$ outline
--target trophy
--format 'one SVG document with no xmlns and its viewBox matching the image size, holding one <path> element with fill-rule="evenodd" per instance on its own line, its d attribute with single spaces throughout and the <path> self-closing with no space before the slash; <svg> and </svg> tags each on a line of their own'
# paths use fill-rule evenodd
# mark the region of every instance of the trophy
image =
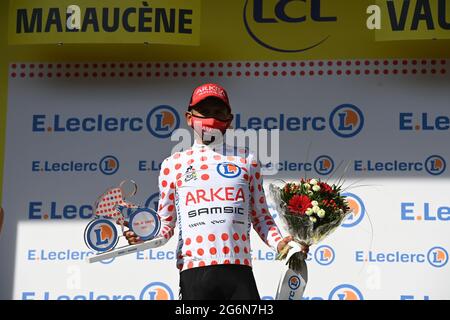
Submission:
<svg viewBox="0 0 450 320">
<path fill-rule="evenodd" d="M 144 250 L 161 246 L 167 241 L 165 238 L 154 238 L 158 235 L 161 225 L 161 220 L 157 213 L 152 209 L 138 206 L 126 200 L 135 195 L 137 191 L 137 185 L 132 179 L 130 182 L 132 187 L 128 194 L 125 189 L 127 181 L 122 181 L 118 187 L 110 188 L 99 197 L 95 203 L 94 208 L 95 218 L 86 226 L 84 234 L 84 239 L 88 248 L 98 253 L 86 259 L 90 263 L 100 261 Z M 115 249 L 123 233 L 126 223 L 126 219 L 129 230 L 133 232 L 145 242 L 139 244 L 123 246 Z M 128 219 L 124 218 L 127 213 Z"/>
</svg>

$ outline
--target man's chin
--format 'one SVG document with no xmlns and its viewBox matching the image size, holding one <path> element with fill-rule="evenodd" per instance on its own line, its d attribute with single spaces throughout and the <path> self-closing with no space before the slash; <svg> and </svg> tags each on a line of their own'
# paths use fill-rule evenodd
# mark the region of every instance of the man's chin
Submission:
<svg viewBox="0 0 450 320">
<path fill-rule="evenodd" d="M 210 144 L 219 142 L 219 143 L 223 141 L 224 140 L 224 136 L 222 135 L 220 136 L 214 136 L 202 139 L 202 141 L 205 145 L 209 145 Z"/>
<path fill-rule="evenodd" d="M 205 145 L 208 145 L 214 143 L 219 143 L 224 141 L 225 134 L 220 131 L 216 129 L 211 129 L 213 130 L 205 131 L 200 139 Z"/>
</svg>

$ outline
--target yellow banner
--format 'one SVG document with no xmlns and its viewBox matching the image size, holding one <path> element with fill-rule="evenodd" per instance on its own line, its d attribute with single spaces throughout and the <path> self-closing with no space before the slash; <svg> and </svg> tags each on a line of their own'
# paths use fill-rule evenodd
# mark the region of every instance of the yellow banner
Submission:
<svg viewBox="0 0 450 320">
<path fill-rule="evenodd" d="M 401 40 L 414 40 L 425 39 L 429 40 L 436 39 L 450 39 L 450 0 L 377 0 L 376 3 L 380 9 L 381 22 L 380 27 L 375 33 L 376 37 L 376 41 Z"/>
<path fill-rule="evenodd" d="M 70 43 L 134 43 L 190 45 L 200 45 L 200 0 L 162 0 L 142 1 L 118 0 L 100 1 L 78 0 L 44 0 L 40 1 L 12 0 L 10 4 L 9 19 L 9 44 L 47 44 Z"/>
</svg>

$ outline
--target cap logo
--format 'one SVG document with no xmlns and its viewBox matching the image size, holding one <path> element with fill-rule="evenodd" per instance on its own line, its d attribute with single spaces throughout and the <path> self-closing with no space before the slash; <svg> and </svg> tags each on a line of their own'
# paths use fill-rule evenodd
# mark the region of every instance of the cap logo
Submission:
<svg viewBox="0 0 450 320">
<path fill-rule="evenodd" d="M 224 90 L 219 88 L 215 86 L 207 86 L 199 88 L 198 88 L 194 95 L 198 95 L 213 94 L 221 95 L 219 96 L 225 97 L 225 95 Z"/>
</svg>

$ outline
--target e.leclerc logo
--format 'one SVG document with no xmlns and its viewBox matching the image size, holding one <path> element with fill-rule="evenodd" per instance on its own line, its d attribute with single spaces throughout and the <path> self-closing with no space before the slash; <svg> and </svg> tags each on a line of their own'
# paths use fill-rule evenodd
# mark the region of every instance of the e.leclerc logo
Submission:
<svg viewBox="0 0 450 320">
<path fill-rule="evenodd" d="M 437 268 L 440 268 L 446 265 L 448 261 L 448 252 L 442 247 L 438 247 L 438 246 L 430 249 L 427 254 L 427 259 L 430 265 Z"/>
<path fill-rule="evenodd" d="M 332 247 L 331 247 L 327 245 L 320 245 L 316 250 L 314 256 L 317 263 L 321 265 L 326 266 L 330 265 L 334 261 L 335 257 L 335 253 Z"/>
<path fill-rule="evenodd" d="M 320 45 L 328 39 L 333 31 L 337 17 L 329 14 L 330 10 L 325 3 L 320 0 L 301 1 L 295 0 L 246 0 L 243 10 L 243 21 L 247 32 L 253 41 L 265 48 L 273 51 L 286 53 L 301 52 L 312 49 Z M 312 28 L 318 32 L 311 33 Z M 324 12 L 328 13 L 326 16 Z"/>
<path fill-rule="evenodd" d="M 362 129 L 364 125 L 364 118 L 363 114 L 361 110 L 355 106 L 350 104 L 344 104 L 334 109 L 330 115 L 330 121 L 329 119 L 331 130 L 338 136 L 344 138 L 349 138 L 354 136 L 358 134 Z"/>
<path fill-rule="evenodd" d="M 316 172 L 321 175 L 327 175 L 331 173 L 334 169 L 334 162 L 332 158 L 329 156 L 324 155 L 317 157 L 314 163 L 314 167 Z"/>
<path fill-rule="evenodd" d="M 354 161 L 354 170 L 357 172 L 372 172 L 376 173 L 383 172 L 407 172 L 405 173 L 414 172 L 425 172 L 433 176 L 441 175 L 445 172 L 446 168 L 446 160 L 442 156 L 438 155 L 432 155 L 421 161 L 403 161 L 395 159 L 395 160 L 384 161 L 362 160 L 358 160 L 360 159 Z"/>
<path fill-rule="evenodd" d="M 357 226 L 363 219 L 365 215 L 365 206 L 363 201 L 360 197 L 353 193 L 343 193 L 342 195 L 346 197 L 347 202 L 351 210 L 351 212 L 343 222 L 341 226 L 347 228 L 349 228 Z"/>
<path fill-rule="evenodd" d="M 160 106 L 155 108 L 148 114 L 146 123 L 148 131 L 154 136 L 158 138 L 166 138 L 170 137 L 173 131 L 180 127 L 180 118 L 176 110 L 169 106 Z"/>
<path fill-rule="evenodd" d="M 69 134 L 74 133 L 108 133 L 141 132 L 146 130 L 155 137 L 160 138 L 168 138 L 180 125 L 180 117 L 178 113 L 172 106 L 165 105 L 161 105 L 151 109 L 145 117 L 132 117 L 128 116 L 120 117 L 101 114 L 86 117 L 74 116 L 69 117 L 58 114 L 49 115 L 43 114 L 35 114 L 32 118 L 32 132 L 41 133 L 47 132 L 56 134 L 59 133 Z"/>
<path fill-rule="evenodd" d="M 269 162 L 261 165 L 265 168 L 271 169 L 269 168 L 275 167 L 278 171 L 291 172 L 313 172 L 313 171 L 319 175 L 327 175 L 333 172 L 335 164 L 333 158 L 327 155 L 320 155 L 313 160 L 315 161 L 308 161 L 304 162 L 292 161 L 283 160 L 276 163 Z"/>
<path fill-rule="evenodd" d="M 57 201 L 45 201 L 36 200 L 28 202 L 28 218 L 31 220 L 66 220 L 83 219 L 88 220 L 93 218 L 93 206 L 90 204 L 62 203 Z M 159 194 L 157 193 L 152 195 L 152 199 L 147 199 L 146 205 L 152 201 L 156 201 L 156 207 Z M 124 213 L 125 217 L 128 217 L 132 210 L 125 210 Z M 148 207 L 152 207 L 149 204 Z"/>
<path fill-rule="evenodd" d="M 314 261 L 321 266 L 330 266 L 334 261 L 336 256 L 335 251 L 332 246 L 326 245 L 321 245 L 316 248 L 314 252 L 309 252 L 306 259 L 307 262 L 311 262 Z"/>
<path fill-rule="evenodd" d="M 410 112 L 399 113 L 399 130 L 402 131 L 427 132 L 448 132 L 450 129 L 450 118 L 448 115 L 438 114 L 433 114 L 426 112 L 419 113 L 421 114 Z"/>
<path fill-rule="evenodd" d="M 364 300 L 364 298 L 360 290 L 354 286 L 349 284 L 343 284 L 334 288 L 330 293 L 328 299 L 331 300 Z"/>
<path fill-rule="evenodd" d="M 448 254 L 447 250 L 440 246 L 435 246 L 426 251 L 407 251 L 403 250 L 385 251 L 360 251 L 362 250 L 355 251 L 355 261 L 361 263 L 370 262 L 368 263 L 389 264 L 415 264 L 419 265 L 427 263 L 431 266 L 437 268 L 444 267 L 448 262 Z"/>
<path fill-rule="evenodd" d="M 234 129 L 242 129 L 244 130 L 251 129 L 257 130 L 264 129 L 268 130 L 277 129 L 281 131 L 300 132 L 298 131 L 307 132 L 313 131 L 322 132 L 328 130 L 333 134 L 341 138 L 351 138 L 359 134 L 362 130 L 364 126 L 364 115 L 361 109 L 352 104 L 343 104 L 336 107 L 326 116 L 312 115 L 308 114 L 297 116 L 288 116 L 283 113 L 273 116 L 262 117 L 254 116 L 246 118 L 241 114 L 236 114 L 234 124 Z"/>
<path fill-rule="evenodd" d="M 32 263 L 36 263 L 40 264 L 47 263 L 52 263 L 80 261 L 82 262 L 86 260 L 86 258 L 97 254 L 96 252 L 88 250 L 70 249 L 55 250 L 48 248 L 29 248 L 26 252 L 26 260 Z M 110 264 L 115 258 L 104 260 L 99 262 L 102 264 Z"/>
<path fill-rule="evenodd" d="M 299 277 L 294 275 L 295 276 L 291 276 L 288 280 L 288 284 L 291 290 L 297 290 L 301 284 L 301 281 Z"/>
<path fill-rule="evenodd" d="M 310 251 L 307 256 L 306 261 L 309 262 L 314 262 L 314 260 L 318 264 L 322 266 L 328 266 L 332 264 L 335 260 L 336 256 L 335 250 L 331 246 L 327 245 L 321 245 L 316 248 L 314 252 Z M 260 261 L 266 261 L 268 262 L 275 261 L 276 255 L 272 251 L 268 250 L 263 250 L 259 249 L 254 251 L 250 250 L 254 259 Z"/>
<path fill-rule="evenodd" d="M 95 300 L 174 300 L 173 290 L 164 282 L 157 281 L 147 284 L 138 294 L 132 293 L 107 293 L 92 291 L 85 293 L 57 293 L 50 291 L 37 292 L 35 291 L 22 291 L 22 300 Z"/>
<path fill-rule="evenodd" d="M 166 284 L 162 282 L 154 282 L 149 284 L 143 288 L 140 294 L 140 300 L 173 300 L 174 296 L 172 291 L 170 287 Z"/>
<path fill-rule="evenodd" d="M 240 175 L 241 171 L 241 168 L 237 165 L 233 163 L 229 162 L 222 162 L 217 165 L 217 171 L 222 177 L 229 178 L 234 178 Z"/>
<path fill-rule="evenodd" d="M 432 155 L 425 160 L 425 170 L 431 175 L 441 175 L 446 169 L 446 163 L 445 159 L 441 156 L 437 155 Z"/>
<path fill-rule="evenodd" d="M 92 221 L 89 225 L 86 230 L 86 242 L 87 246 L 97 252 L 103 252 L 107 251 L 115 246 L 118 240 L 118 234 L 117 229 L 112 221 L 104 219 L 97 219 Z"/>
<path fill-rule="evenodd" d="M 30 201 L 28 205 L 28 219 L 33 220 L 59 220 L 88 219 L 92 219 L 93 215 L 93 210 L 92 205 L 86 204 L 82 205 L 70 204 L 62 204 L 58 202 L 54 201 L 48 203 L 41 201 Z"/>
<path fill-rule="evenodd" d="M 420 222 L 427 221 L 425 222 L 434 221 L 441 223 L 446 221 L 450 221 L 450 207 L 447 205 L 434 205 L 429 202 L 420 203 L 412 202 L 400 202 L 400 217 L 402 221 L 413 221 Z"/>
<path fill-rule="evenodd" d="M 83 173 L 100 172 L 106 175 L 112 175 L 116 173 L 119 169 L 120 163 L 117 157 L 110 155 L 105 156 L 98 161 L 89 161 L 83 162 L 71 160 L 69 161 L 47 161 L 36 160 L 32 161 L 32 172 L 49 173 Z"/>
<path fill-rule="evenodd" d="M 353 285 L 349 284 L 340 284 L 333 288 L 329 293 L 328 297 L 322 296 L 308 296 L 304 295 L 301 300 L 327 300 L 325 299 L 332 300 L 364 300 L 364 297 L 360 289 Z M 263 296 L 261 300 L 274 300 L 274 296 Z"/>
</svg>

